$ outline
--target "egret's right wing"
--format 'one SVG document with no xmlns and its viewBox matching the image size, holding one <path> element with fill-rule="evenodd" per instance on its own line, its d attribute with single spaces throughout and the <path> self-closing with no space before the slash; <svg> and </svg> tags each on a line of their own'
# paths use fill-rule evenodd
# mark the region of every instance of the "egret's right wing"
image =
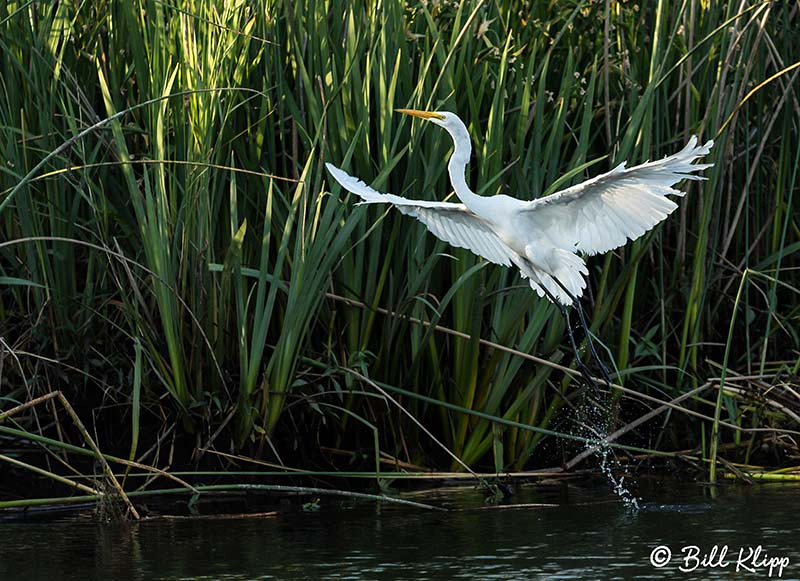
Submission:
<svg viewBox="0 0 800 581">
<path fill-rule="evenodd" d="M 470 211 L 464 204 L 418 200 L 413 200 L 390 194 L 382 194 L 371 188 L 362 181 L 329 164 L 325 163 L 329 172 L 340 185 L 363 200 L 361 203 L 389 203 L 395 205 L 400 212 L 418 219 L 438 238 L 454 246 L 467 249 L 491 262 L 510 267 L 513 252 L 497 235 L 490 226 Z"/>
<path fill-rule="evenodd" d="M 642 235 L 664 219 L 679 206 L 666 195 L 684 196 L 683 192 L 673 187 L 682 180 L 701 180 L 706 178 L 692 173 L 711 167 L 708 163 L 693 164 L 695 160 L 708 154 L 713 144 L 712 140 L 699 147 L 697 137 L 692 137 L 684 149 L 669 157 L 628 168 L 623 163 L 611 171 L 551 195 L 525 203 L 519 215 L 523 227 L 533 232 L 544 232 L 554 245 L 592 255 L 606 252 Z"/>
</svg>

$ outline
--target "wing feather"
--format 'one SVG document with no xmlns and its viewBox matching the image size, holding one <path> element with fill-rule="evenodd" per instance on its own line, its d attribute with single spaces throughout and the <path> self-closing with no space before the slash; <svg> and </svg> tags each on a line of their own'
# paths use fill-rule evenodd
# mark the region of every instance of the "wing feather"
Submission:
<svg viewBox="0 0 800 581">
<path fill-rule="evenodd" d="M 383 194 L 366 185 L 365 183 L 330 164 L 326 163 L 327 170 L 341 186 L 362 199 L 360 204 L 381 203 L 392 203 L 401 213 L 414 217 L 424 224 L 436 237 L 456 247 L 465 248 L 491 262 L 505 266 L 511 266 L 511 250 L 486 223 L 469 210 L 464 204 L 418 200 L 413 200 L 390 194 Z"/>
<path fill-rule="evenodd" d="M 546 233 L 551 242 L 558 247 L 573 249 L 590 255 L 606 252 L 642 235 L 668 216 L 678 205 L 664 196 L 672 194 L 683 197 L 684 193 L 672 187 L 682 179 L 701 180 L 706 178 L 692 173 L 706 169 L 714 164 L 692 164 L 695 160 L 708 154 L 713 144 L 713 140 L 697 147 L 697 138 L 693 136 L 680 152 L 660 160 L 646 163 L 627 169 L 624 163 L 606 173 L 552 195 L 526 203 L 520 218 L 527 227 Z"/>
</svg>

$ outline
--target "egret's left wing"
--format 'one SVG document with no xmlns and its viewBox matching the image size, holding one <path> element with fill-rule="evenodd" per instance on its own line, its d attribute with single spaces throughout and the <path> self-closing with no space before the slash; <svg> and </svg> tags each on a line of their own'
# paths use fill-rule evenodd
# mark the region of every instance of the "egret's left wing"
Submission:
<svg viewBox="0 0 800 581">
<path fill-rule="evenodd" d="M 692 164 L 693 161 L 709 153 L 713 141 L 697 147 L 697 138 L 693 136 L 682 151 L 660 160 L 646 163 L 627 169 L 623 163 L 611 171 L 549 196 L 526 203 L 518 219 L 522 221 L 521 226 L 540 233 L 558 247 L 583 252 L 590 255 L 606 252 L 642 235 L 668 216 L 678 205 L 665 196 L 672 194 L 683 196 L 682 192 L 671 187 L 683 179 L 701 180 L 706 178 L 690 173 L 711 167 L 712 164 Z"/>
<path fill-rule="evenodd" d="M 507 246 L 494 232 L 489 225 L 472 213 L 464 204 L 418 200 L 413 200 L 390 194 L 381 194 L 361 181 L 326 162 L 327 169 L 338 183 L 347 190 L 359 196 L 363 203 L 389 203 L 395 205 L 400 212 L 418 219 L 438 238 L 454 246 L 467 249 L 491 262 L 510 267 L 513 252 Z"/>
</svg>

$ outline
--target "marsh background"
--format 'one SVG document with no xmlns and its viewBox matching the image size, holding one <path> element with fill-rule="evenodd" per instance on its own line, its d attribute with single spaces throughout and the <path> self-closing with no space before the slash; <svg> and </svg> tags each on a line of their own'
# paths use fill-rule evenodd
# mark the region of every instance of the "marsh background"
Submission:
<svg viewBox="0 0 800 581">
<path fill-rule="evenodd" d="M 220 451 L 301 469 L 370 473 L 403 469 L 464 470 L 429 435 L 475 469 L 508 471 L 559 465 L 575 457 L 582 446 L 549 434 L 581 434 L 580 385 L 558 366 L 574 366 L 560 313 L 533 293 L 516 274 L 437 241 L 421 225 L 384 208 L 359 207 L 325 175 L 323 163 L 328 160 L 384 191 L 421 199 L 443 199 L 450 193 L 444 162 L 451 145 L 445 133 L 393 113 L 393 107 L 452 110 L 465 119 L 475 144 L 468 180 L 479 193 L 536 198 L 605 171 L 626 159 L 630 165 L 677 151 L 692 134 L 715 139 L 706 181 L 689 183 L 674 216 L 642 239 L 590 262 L 590 292 L 584 302 L 607 361 L 620 372 L 606 412 L 624 444 L 641 458 L 677 458 L 703 475 L 711 458 L 769 467 L 796 464 L 799 282 L 800 215 L 798 211 L 800 31 L 797 2 L 425 1 L 134 1 L 6 2 L 0 15 L 0 411 L 60 389 L 104 452 L 150 465 L 211 469 L 222 479 L 243 466 Z M 0 445 L 12 452 L 0 484 L 4 496 L 18 497 L 19 481 L 62 487 L 51 475 L 91 470 L 70 446 L 83 440 L 64 410 L 54 399 L 2 421 Z"/>
</svg>

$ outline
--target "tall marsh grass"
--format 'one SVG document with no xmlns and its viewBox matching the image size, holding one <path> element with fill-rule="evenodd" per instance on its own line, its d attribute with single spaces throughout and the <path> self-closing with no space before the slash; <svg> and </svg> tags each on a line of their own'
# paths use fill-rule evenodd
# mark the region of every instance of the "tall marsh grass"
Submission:
<svg viewBox="0 0 800 581">
<path fill-rule="evenodd" d="M 489 464 L 503 471 L 562 461 L 542 446 L 553 429 L 567 432 L 580 386 L 558 367 L 573 365 L 560 314 L 512 273 L 438 241 L 421 225 L 380 207 L 360 207 L 328 179 L 322 164 L 329 160 L 386 192 L 426 199 L 443 199 L 450 193 L 444 162 L 451 146 L 447 134 L 392 113 L 395 107 L 453 110 L 466 120 L 475 144 L 470 180 L 478 192 L 536 198 L 606 170 L 623 160 L 636 163 L 675 152 L 693 133 L 716 140 L 705 182 L 688 184 L 679 209 L 666 223 L 637 242 L 590 261 L 590 323 L 625 388 L 666 401 L 708 383 L 711 388 L 680 404 L 696 415 L 671 409 L 630 441 L 651 450 L 699 449 L 701 455 L 716 453 L 718 443 L 739 445 L 747 457 L 763 443 L 778 449 L 790 445 L 756 433 L 720 428 L 720 422 L 743 428 L 786 426 L 798 404 L 782 386 L 799 372 L 800 213 L 798 209 L 800 16 L 792 2 L 528 2 L 523 0 L 396 2 L 110 0 L 94 2 L 8 2 L 0 15 L 0 409 L 59 388 L 89 417 L 94 409 L 99 443 L 133 457 L 170 431 L 186 451 L 212 448 L 258 454 L 295 466 L 313 461 L 319 447 L 379 451 L 398 461 L 445 468 L 450 460 L 405 412 L 412 415 L 469 466 Z M 775 393 L 718 389 L 711 377 L 755 377 Z M 645 411 L 631 396 L 616 390 L 615 420 L 620 426 Z M 48 422 L 33 414 L 20 423 L 33 433 Z"/>
</svg>

